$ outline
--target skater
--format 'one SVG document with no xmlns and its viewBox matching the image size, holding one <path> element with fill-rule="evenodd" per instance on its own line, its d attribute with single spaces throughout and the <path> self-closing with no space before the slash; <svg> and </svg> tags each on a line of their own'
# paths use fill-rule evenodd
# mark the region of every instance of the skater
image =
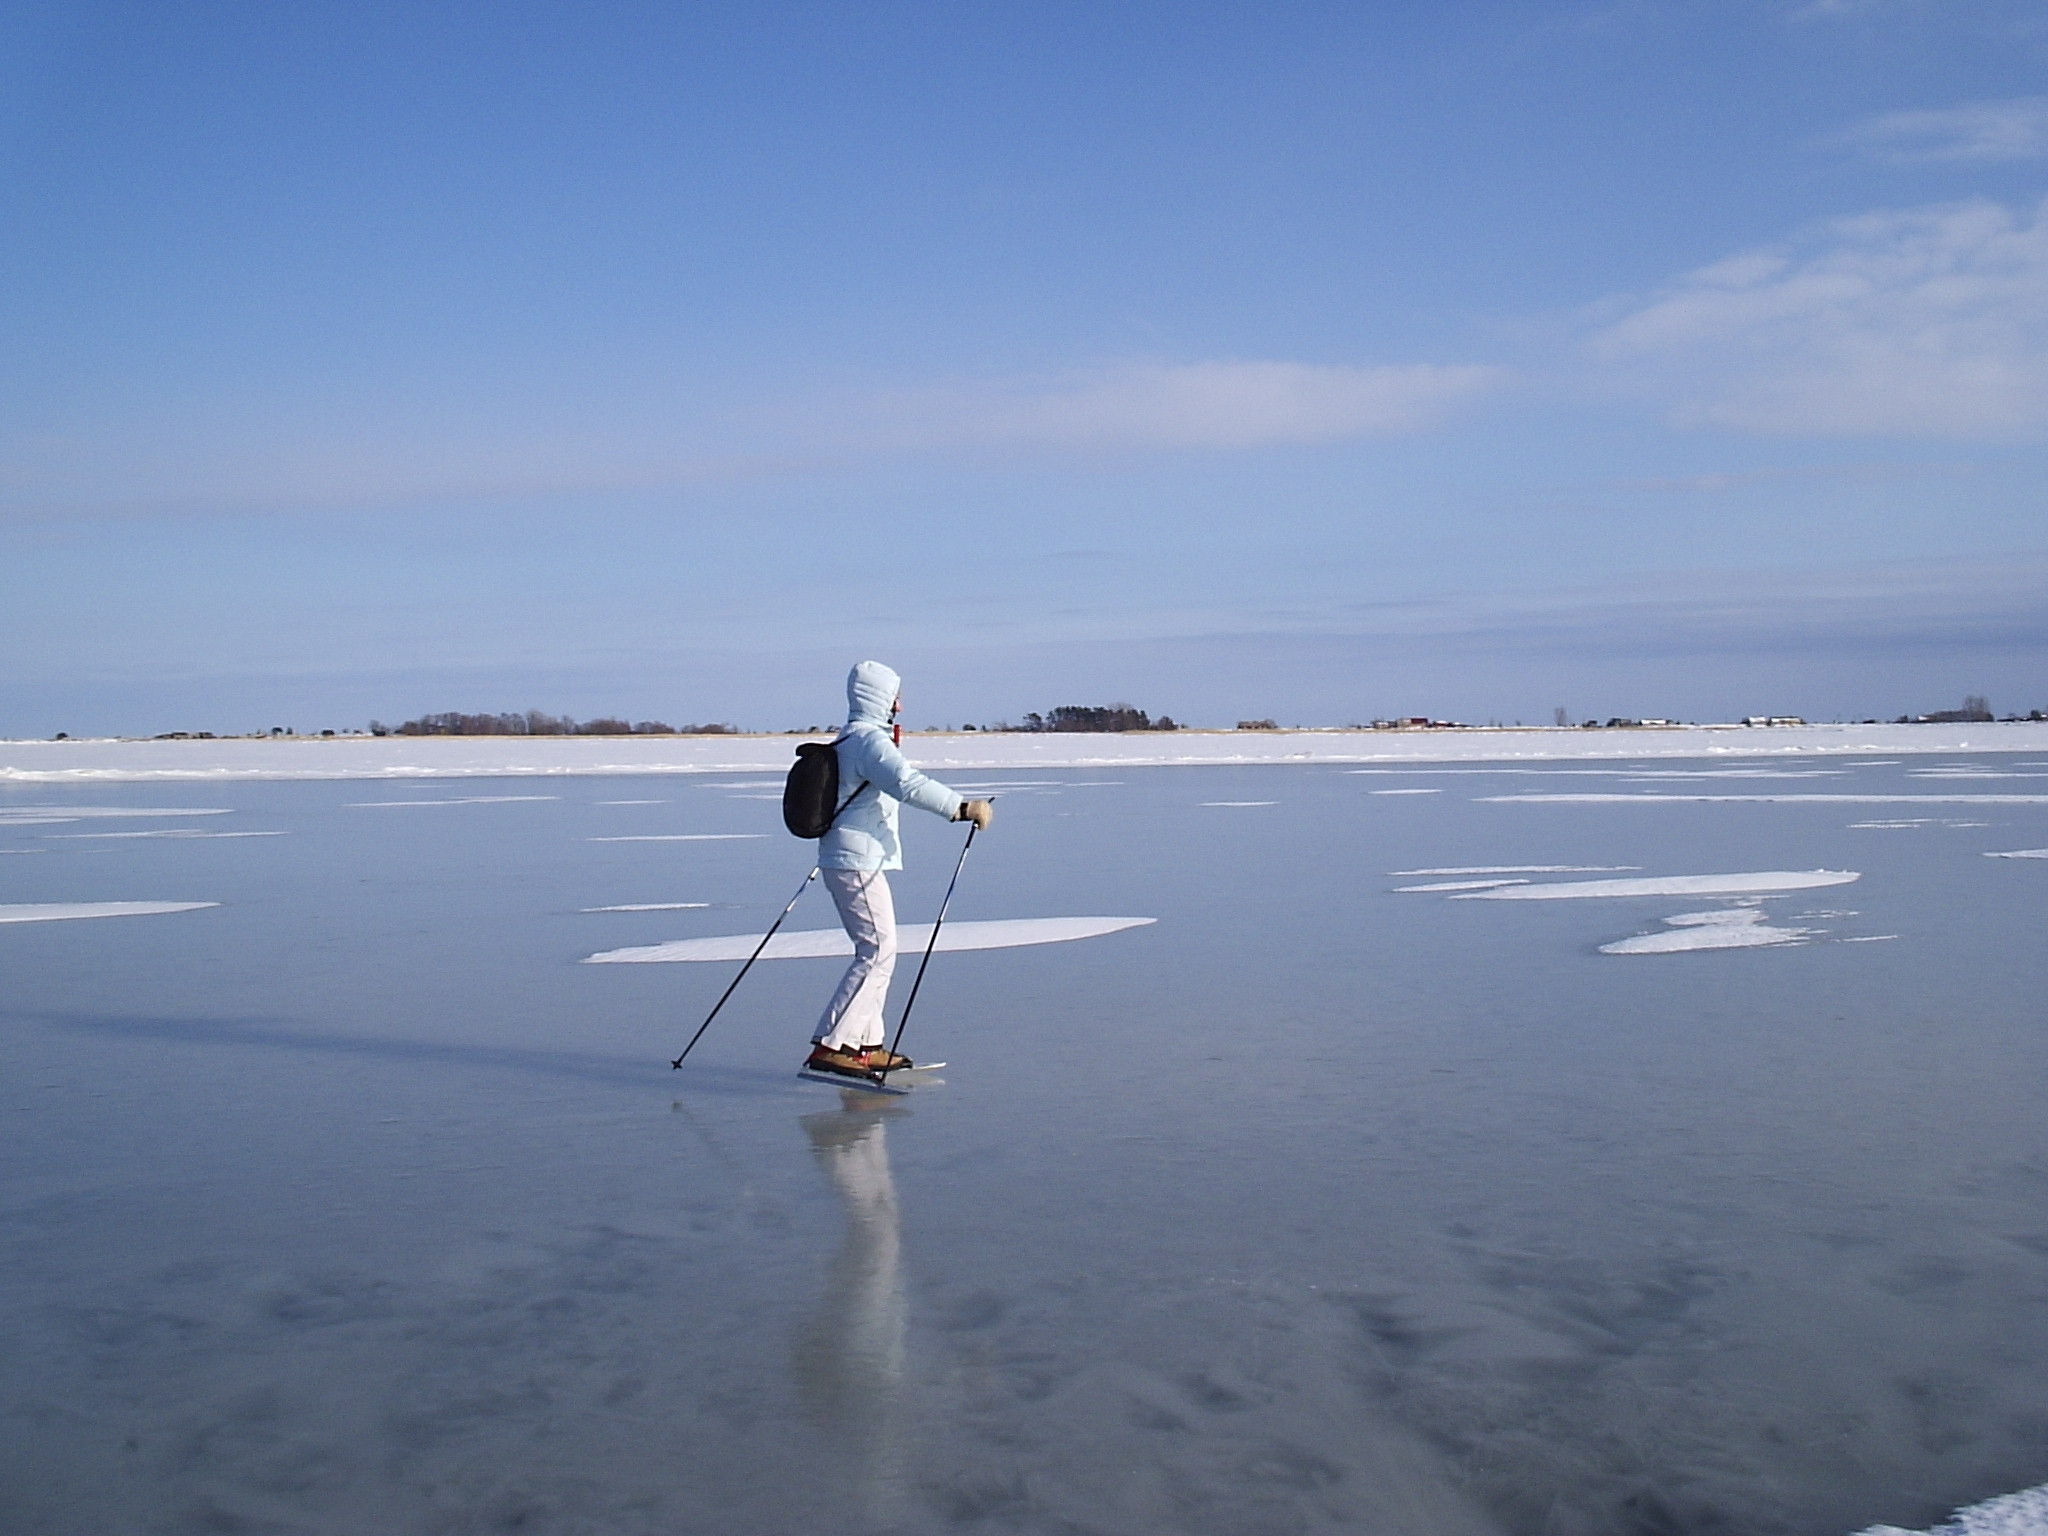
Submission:
<svg viewBox="0 0 2048 1536">
<path fill-rule="evenodd" d="M 820 842 L 820 874 L 854 947 L 854 959 L 820 1018 L 805 1070 L 857 1078 L 872 1078 L 877 1072 L 907 1070 L 914 1064 L 884 1048 L 884 1006 L 897 952 L 893 902 L 885 872 L 903 868 L 898 829 L 899 801 L 986 830 L 992 819 L 992 802 L 967 798 L 912 768 L 898 749 L 892 724 L 901 706 L 900 678 L 880 662 L 862 661 L 850 671 L 847 686 L 850 718 L 835 744 L 842 795 L 851 797 Z"/>
</svg>

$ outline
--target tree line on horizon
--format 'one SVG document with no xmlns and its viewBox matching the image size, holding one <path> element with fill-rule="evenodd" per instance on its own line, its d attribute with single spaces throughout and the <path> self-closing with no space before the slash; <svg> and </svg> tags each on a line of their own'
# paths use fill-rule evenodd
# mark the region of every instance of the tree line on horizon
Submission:
<svg viewBox="0 0 2048 1536">
<path fill-rule="evenodd" d="M 1013 729 L 1028 732 L 1056 732 L 1089 733 L 1143 731 L 1172 731 L 1181 728 L 1170 716 L 1161 714 L 1156 720 L 1147 713 L 1126 703 L 1117 703 L 1104 706 L 1060 706 L 1043 715 L 1034 712 L 1025 715 L 1021 724 Z"/>
<path fill-rule="evenodd" d="M 659 721 L 632 722 L 609 716 L 579 722 L 567 715 L 555 716 L 536 710 L 490 714 L 453 712 L 427 714 L 391 727 L 373 719 L 368 725 L 372 736 L 592 736 L 736 734 L 735 726 L 722 723 L 687 724 L 678 728 Z"/>
</svg>

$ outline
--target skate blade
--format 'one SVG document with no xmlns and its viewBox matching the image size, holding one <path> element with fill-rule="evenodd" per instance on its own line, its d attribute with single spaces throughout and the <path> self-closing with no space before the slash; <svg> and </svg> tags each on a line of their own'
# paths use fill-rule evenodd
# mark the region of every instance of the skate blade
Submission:
<svg viewBox="0 0 2048 1536">
<path fill-rule="evenodd" d="M 796 1075 L 802 1080 L 857 1092 L 894 1096 L 908 1095 L 911 1087 L 826 1072 L 816 1072 L 806 1067 L 799 1069 Z"/>
</svg>

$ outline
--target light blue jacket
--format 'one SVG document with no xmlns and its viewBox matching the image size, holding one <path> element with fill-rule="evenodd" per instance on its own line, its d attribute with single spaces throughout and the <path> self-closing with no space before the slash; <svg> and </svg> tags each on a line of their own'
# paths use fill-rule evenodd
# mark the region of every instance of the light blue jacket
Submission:
<svg viewBox="0 0 2048 1536">
<path fill-rule="evenodd" d="M 890 713 L 901 689 L 897 673 L 877 662 L 863 661 L 851 670 L 847 684 L 849 719 L 836 744 L 840 799 L 844 800 L 866 781 L 821 840 L 819 862 L 821 868 L 864 871 L 897 870 L 903 867 L 898 826 L 898 802 L 908 803 L 951 820 L 957 816 L 963 796 L 914 769 L 891 741 Z"/>
</svg>

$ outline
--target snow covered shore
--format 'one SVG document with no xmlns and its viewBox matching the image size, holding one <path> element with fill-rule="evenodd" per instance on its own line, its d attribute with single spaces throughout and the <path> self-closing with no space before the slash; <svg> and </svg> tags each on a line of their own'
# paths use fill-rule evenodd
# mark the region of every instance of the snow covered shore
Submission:
<svg viewBox="0 0 2048 1536">
<path fill-rule="evenodd" d="M 1499 729 L 1271 731 L 1194 731 L 1119 734 L 919 733 L 905 738 L 912 759 L 933 772 L 1192 765 L 1312 764 L 1379 765 L 1443 762 L 1523 762 L 1721 757 L 1770 759 L 1869 754 L 2048 753 L 2048 722 L 1938 725 L 1703 726 L 1617 729 Z M 304 737 L 263 739 L 0 741 L 0 784 L 205 780 L 385 779 L 783 772 L 799 737 L 779 734 L 700 737 Z"/>
</svg>

